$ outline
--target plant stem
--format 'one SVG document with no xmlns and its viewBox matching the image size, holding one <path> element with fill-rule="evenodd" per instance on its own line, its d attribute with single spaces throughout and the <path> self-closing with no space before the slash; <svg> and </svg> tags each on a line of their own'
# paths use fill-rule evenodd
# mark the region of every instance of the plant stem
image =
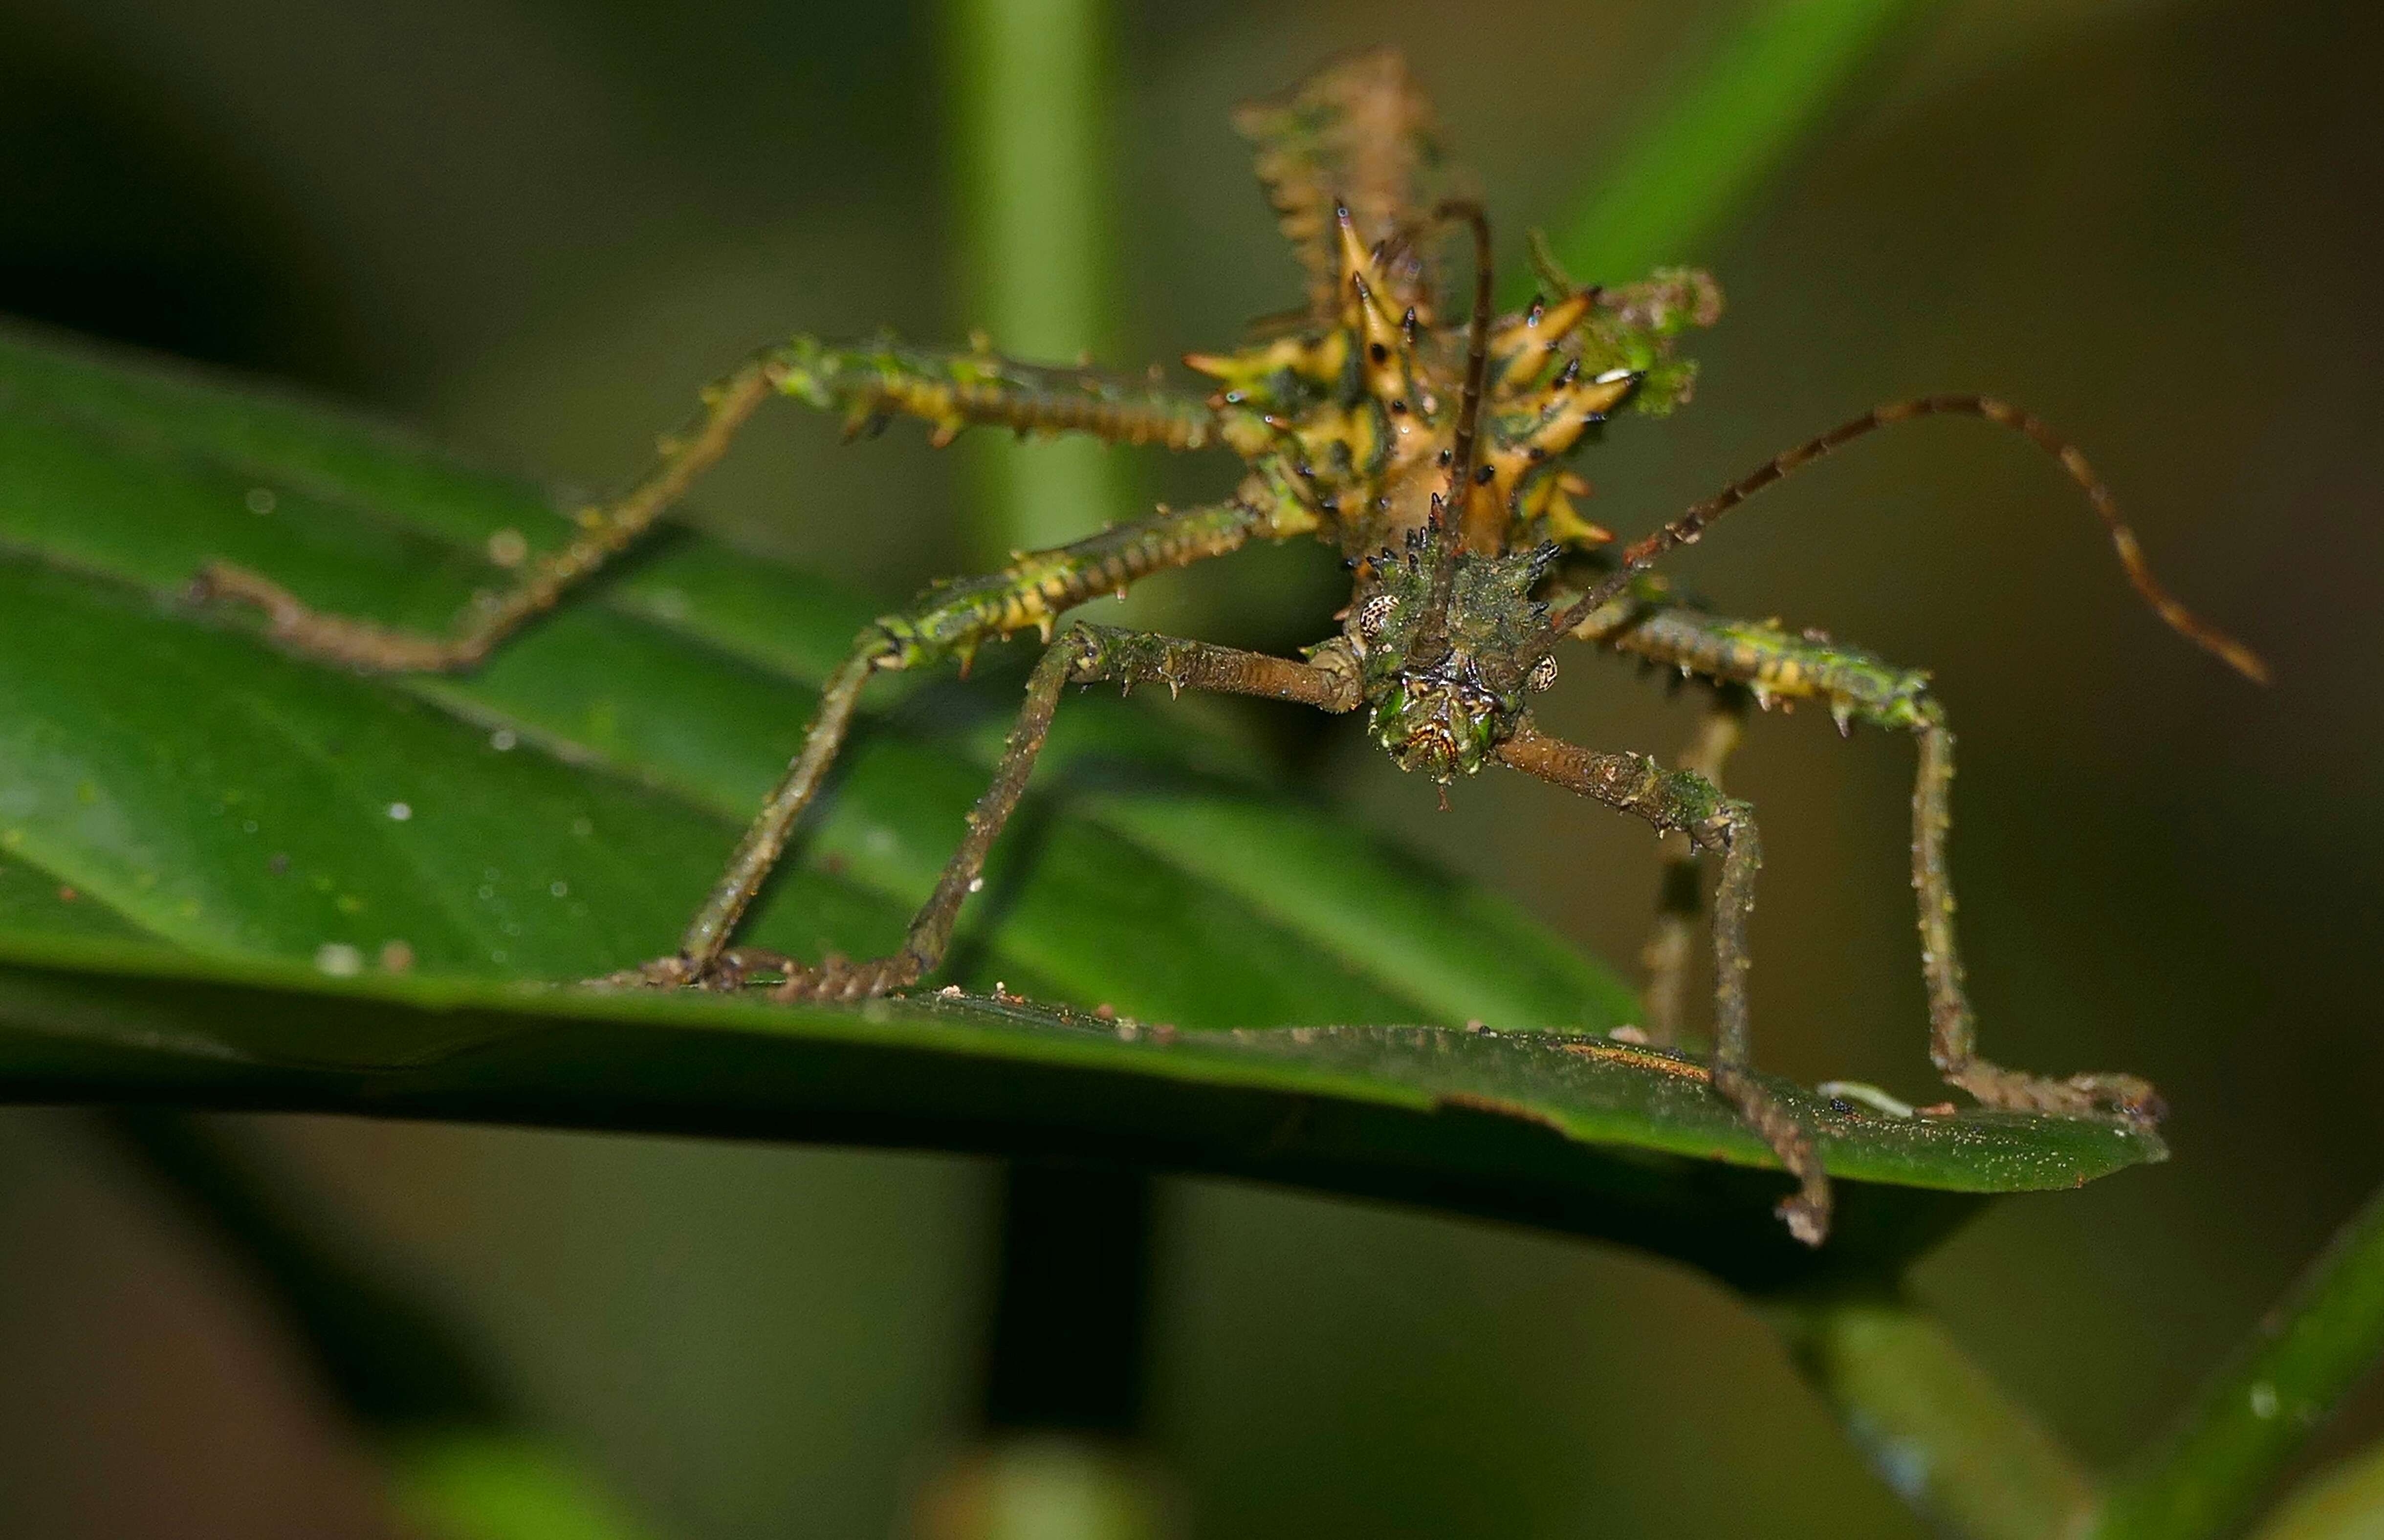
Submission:
<svg viewBox="0 0 2384 1540">
<path fill-rule="evenodd" d="M 1562 264 L 1584 281 L 1620 280 L 1659 264 L 1689 261 L 1700 241 L 1773 169 L 1839 94 L 1845 82 L 1895 34 L 1898 23 L 1919 8 L 1910 0 L 1757 0 L 1748 19 L 1669 97 L 1583 205 L 1556 230 L 1552 245 Z"/>
<path fill-rule="evenodd" d="M 1104 154 L 1109 50 L 1104 0 L 951 0 L 949 32 L 956 182 L 962 207 L 965 315 L 1006 354 L 1043 362 L 1066 362 L 1105 342 L 1111 313 L 1113 257 Z M 970 554 L 978 565 L 1000 565 L 1012 550 L 1048 548 L 1089 532 L 1115 516 L 1111 461 L 1104 445 L 1081 438 L 1024 444 L 979 433 L 970 453 L 980 478 L 971 505 Z"/>
<path fill-rule="evenodd" d="M 1906 1298 L 1884 1288 L 1856 1288 L 1786 1297 L 1769 1309 L 1799 1367 L 1830 1404 L 1851 1438 L 1882 1479 L 1910 1506 L 1946 1532 L 1978 1540 L 2038 1540 L 2063 1534 L 2093 1502 L 2092 1480 L 2072 1457 L 1956 1345 L 1933 1317 Z"/>
<path fill-rule="evenodd" d="M 2208 1385 L 2171 1434 L 2136 1460 L 2112 1489 L 2094 1533 L 2098 1540 L 2192 1540 L 2227 1533 L 2243 1521 L 2328 1411 L 2384 1353 L 2384 1189 L 2379 1189 L 2304 1273 L 2290 1295 L 2264 1318 L 2253 1336 Z"/>
<path fill-rule="evenodd" d="M 2384 1444 L 2378 1444 L 2312 1477 L 2286 1498 L 2254 1534 L 2252 1540 L 2374 1540 L 2384 1532 Z"/>
</svg>

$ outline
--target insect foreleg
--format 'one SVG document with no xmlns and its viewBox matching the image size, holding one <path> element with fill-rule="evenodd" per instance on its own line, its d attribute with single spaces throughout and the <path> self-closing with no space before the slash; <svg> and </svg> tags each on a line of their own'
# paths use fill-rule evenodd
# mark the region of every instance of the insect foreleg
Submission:
<svg viewBox="0 0 2384 1540">
<path fill-rule="evenodd" d="M 954 659 L 965 664 L 983 642 L 1031 627 L 1049 634 L 1059 615 L 1089 598 L 1124 589 L 1153 571 L 1186 565 L 1237 549 L 1265 528 L 1261 515 L 1239 503 L 1226 503 L 1158 514 L 1047 552 L 1024 553 L 998 573 L 937 585 L 906 608 L 873 621 L 825 687 L 820 709 L 799 753 L 744 835 L 725 871 L 690 923 L 675 955 L 652 962 L 615 982 L 706 983 L 720 979 L 722 955 L 741 916 L 768 876 L 842 746 L 862 689 L 873 673 L 908 670 Z"/>
<path fill-rule="evenodd" d="M 781 999 L 851 1000 L 914 984 L 940 964 L 948 950 L 960 911 L 970 894 L 977 890 L 990 849 L 1015 809 L 1048 736 L 1062 691 L 1069 683 L 1149 683 L 1290 701 L 1337 713 L 1358 706 L 1361 696 L 1355 668 L 1329 651 L 1315 664 L 1200 642 L 1081 624 L 1073 625 L 1045 654 L 1030 677 L 1024 705 L 1008 737 L 993 779 L 966 819 L 966 831 L 930 895 L 913 919 L 902 946 L 889 956 L 856 963 L 832 959 L 815 966 L 788 965 Z"/>
<path fill-rule="evenodd" d="M 1658 891 L 1658 913 L 1641 953 L 1645 980 L 1642 992 L 1645 1028 L 1650 1041 L 1670 1046 L 1682 1040 L 1684 999 L 1695 929 L 1704 909 L 1701 863 L 1696 844 L 1682 831 L 1662 836 L 1663 869 Z M 1719 789 L 1726 761 L 1742 738 L 1748 697 L 1742 688 L 1725 685 L 1715 689 L 1692 742 L 1676 762 L 1676 768 L 1695 773 Z"/>
<path fill-rule="evenodd" d="M 891 414 L 918 417 L 929 425 L 932 441 L 941 445 L 973 424 L 1006 428 L 1021 433 L 1083 433 L 1111 442 L 1190 450 L 1214 441 L 1218 422 L 1205 397 L 1172 391 L 1155 374 L 1137 379 L 1084 367 L 1058 367 L 1016 362 L 994 354 L 982 342 L 967 350 L 917 348 L 883 337 L 866 344 L 837 345 L 801 336 L 774 352 L 778 388 L 815 407 L 843 413 L 850 432 L 871 431 Z"/>
<path fill-rule="evenodd" d="M 1134 381 L 1098 373 L 1016 364 L 980 351 L 962 353 L 907 348 L 888 341 L 841 348 L 801 336 L 762 351 L 702 391 L 702 411 L 691 424 L 660 441 L 658 462 L 627 493 L 576 513 L 577 534 L 564 548 L 535 558 L 527 575 L 510 588 L 478 596 L 445 636 L 425 635 L 317 611 L 262 574 L 227 564 L 210 564 L 192 581 L 193 598 L 231 600 L 264 611 L 271 636 L 294 651 L 367 672 L 459 671 L 477 666 L 494 647 L 639 540 L 727 449 L 736 432 L 774 391 L 844 415 L 855 429 L 899 412 L 925 418 L 937 443 L 979 422 L 1030 432 L 1080 431 L 1114 441 L 1189 449 L 1210 442 L 1216 422 L 1205 401 L 1173 392 L 1154 380 Z"/>
<path fill-rule="evenodd" d="M 1722 861 L 1712 920 L 1716 983 L 1716 1042 L 1711 1062 L 1712 1085 L 1799 1183 L 1799 1190 L 1779 1205 L 1780 1214 L 1797 1239 L 1817 1247 L 1827 1235 L 1831 1203 L 1830 1186 L 1810 1133 L 1749 1074 L 1748 951 L 1746 927 L 1754 902 L 1754 882 L 1761 863 L 1759 838 L 1750 805 L 1724 796 L 1706 778 L 1689 771 L 1667 771 L 1649 757 L 1627 753 L 1597 752 L 1540 735 L 1527 721 L 1496 751 L 1502 763 L 1649 822 L 1660 831 L 1682 833 Z"/>
<path fill-rule="evenodd" d="M 1955 739 L 1924 670 L 1903 668 L 1816 633 L 1790 633 L 1775 624 L 1734 620 L 1661 602 L 1610 606 L 1592 616 L 1579 634 L 1593 641 L 1747 690 L 1760 705 L 1812 701 L 1829 709 L 1843 732 L 1857 721 L 1915 735 L 1919 759 L 1913 797 L 1912 867 L 1924 977 L 1930 998 L 1931 1059 L 1946 1080 L 1992 1107 L 2080 1115 L 2105 1104 L 2130 1117 L 2157 1117 L 2160 1101 L 2151 1086 L 2131 1075 L 2086 1073 L 2056 1081 L 2006 1070 L 1977 1056 L 1975 1016 L 1968 1001 L 1956 937 L 1954 895 L 1947 853 Z"/>
<path fill-rule="evenodd" d="M 263 575 L 228 564 L 209 564 L 195 578 L 190 591 L 199 601 L 221 597 L 263 610 L 272 637 L 293 651 L 368 672 L 454 671 L 474 667 L 504 638 L 590 577 L 644 533 L 727 448 L 735 433 L 776 388 L 775 349 L 763 352 L 704 390 L 701 415 L 688 428 L 661 441 L 658 463 L 631 490 L 614 501 L 582 509 L 574 516 L 579 531 L 563 549 L 537 557 L 524 579 L 506 590 L 478 596 L 445 636 L 428 636 L 317 611 Z"/>
</svg>

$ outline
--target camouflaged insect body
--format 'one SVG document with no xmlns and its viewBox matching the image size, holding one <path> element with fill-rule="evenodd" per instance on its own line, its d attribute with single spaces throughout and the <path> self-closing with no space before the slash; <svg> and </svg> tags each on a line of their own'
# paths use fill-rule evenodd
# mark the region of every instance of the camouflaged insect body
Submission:
<svg viewBox="0 0 2384 1540">
<path fill-rule="evenodd" d="M 1664 414 L 1689 396 L 1695 366 L 1673 356 L 1674 336 L 1719 318 L 1720 292 L 1705 274 L 1677 269 L 1622 290 L 1575 289 L 1492 322 L 1470 484 L 1451 488 L 1470 329 L 1447 318 L 1431 249 L 1437 228 L 1424 184 L 1440 162 L 1428 111 L 1396 54 L 1365 55 L 1310 79 L 1285 98 L 1244 108 L 1235 124 L 1259 143 L 1258 171 L 1296 254 L 1312 276 L 1307 326 L 1225 354 L 1190 354 L 1186 364 L 1219 384 L 1210 402 L 1221 438 L 1251 466 L 1235 501 L 1260 511 L 1271 534 L 1312 531 L 1338 544 L 1359 573 L 1343 645 L 1360 659 L 1376 738 L 1406 767 L 1442 778 L 1475 772 L 1521 720 L 1525 680 L 1547 680 L 1546 615 L 1532 592 L 1563 552 L 1589 552 L 1612 539 L 1579 509 L 1590 488 L 1568 463 L 1615 409 Z"/>
<path fill-rule="evenodd" d="M 704 391 L 702 410 L 636 486 L 577 515 L 578 533 L 471 607 L 448 635 L 426 636 L 316 610 L 267 575 L 210 563 L 192 591 L 253 606 L 293 652 L 366 671 L 466 670 L 641 538 L 773 394 L 841 414 L 851 433 L 870 433 L 897 415 L 922 419 L 938 444 L 971 426 L 1188 450 L 1223 444 L 1242 462 L 1230 496 L 1114 525 L 1059 548 L 1016 553 L 998 571 L 946 580 L 867 625 L 826 684 L 804 741 L 671 953 L 607 978 L 613 984 L 733 988 L 775 973 L 780 999 L 849 1001 L 911 987 L 939 968 L 995 840 L 1017 806 L 1068 686 L 1155 684 L 1370 714 L 1372 737 L 1402 766 L 1445 783 L 1495 761 L 1677 834 L 1647 957 L 1649 1028 L 1675 1038 L 1702 855 L 1720 862 L 1709 923 L 1715 981 L 1711 1086 L 1796 1181 L 1779 1211 L 1798 1240 L 1819 1245 L 1829 1228 L 1830 1186 L 1810 1130 L 1749 1074 L 1748 930 L 1761 848 L 1752 808 L 1719 787 L 1742 698 L 1764 706 L 1815 700 L 1838 718 L 1907 730 L 1917 739 L 1912 873 L 1933 1061 L 1947 1081 L 2006 1111 L 2157 1117 L 2157 1093 L 2132 1074 L 2030 1075 L 1981 1059 L 1963 984 L 1947 855 L 1954 739 L 1926 676 L 1810 632 L 1713 615 L 1681 602 L 1649 568 L 1757 491 L 1869 432 L 1924 416 L 1968 415 L 2030 438 L 2087 493 L 2137 591 L 2166 623 L 2254 680 L 2266 677 L 2257 654 L 2189 611 L 2152 576 L 2110 493 L 2078 450 L 2030 414 L 1991 395 L 1934 395 L 1885 404 L 1788 451 L 1619 551 L 1582 510 L 1590 487 L 1571 466 L 1611 412 L 1663 413 L 1688 398 L 1695 370 L 1672 352 L 1680 333 L 1717 319 L 1720 295 L 1704 273 L 1678 268 L 1619 289 L 1581 288 L 1540 248 L 1533 255 L 1548 296 L 1504 317 L 1488 315 L 1489 225 L 1474 201 L 1445 197 L 1432 115 L 1392 50 L 1346 57 L 1235 120 L 1257 143 L 1260 177 L 1309 282 L 1304 308 L 1235 350 L 1185 360 L 1215 387 L 1205 398 L 1146 376 L 1014 362 L 977 336 L 965 349 L 915 348 L 887 336 L 847 347 L 801 336 L 760 350 Z M 971 659 L 982 643 L 1030 628 L 1050 640 L 1062 615 L 1089 600 L 1266 540 L 1307 535 L 1334 543 L 1354 571 L 1341 626 L 1300 660 L 1080 621 L 1037 663 L 996 771 L 899 949 L 876 958 L 809 962 L 729 943 L 829 777 L 872 676 Z M 1566 636 L 1713 682 L 1722 692 L 1685 766 L 1570 744 L 1536 729 L 1525 702 L 1554 680 L 1553 647 Z M 1474 235 L 1472 315 L 1452 316 L 1438 255 L 1459 227 Z"/>
</svg>

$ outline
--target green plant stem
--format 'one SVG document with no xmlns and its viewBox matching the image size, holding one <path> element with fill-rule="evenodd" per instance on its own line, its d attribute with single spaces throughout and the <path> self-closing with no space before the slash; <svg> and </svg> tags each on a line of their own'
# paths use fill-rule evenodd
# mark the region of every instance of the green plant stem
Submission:
<svg viewBox="0 0 2384 1540">
<path fill-rule="evenodd" d="M 2101 1540 L 2192 1540 L 2228 1533 L 2243 1521 L 2330 1409 L 2384 1353 L 2384 1190 L 2378 1189 L 2202 1393 L 2172 1434 L 2134 1462 L 2112 1489 L 2094 1534 Z"/>
<path fill-rule="evenodd" d="M 2316 1475 L 2292 1493 L 2254 1534 L 2252 1540 L 2376 1540 L 2384 1534 L 2384 1443 L 2380 1443 Z"/>
<path fill-rule="evenodd" d="M 1856 1288 L 1786 1297 L 1771 1305 L 1773 1318 L 1797 1362 L 1876 1472 L 1906 1503 L 1946 1532 L 1978 1540 L 2038 1540 L 2063 1534 L 2093 1502 L 2092 1480 L 2072 1457 L 1956 1345 L 1935 1319 L 1908 1299 L 1883 1288 Z"/>
<path fill-rule="evenodd" d="M 1108 34 L 1104 0 L 951 0 L 949 29 L 956 182 L 962 207 L 964 308 L 969 324 L 983 328 L 1005 354 L 1023 358 L 1064 363 L 1105 343 L 1112 308 L 1112 237 L 1105 211 Z M 1111 462 L 1105 446 L 1086 439 L 1028 443 L 974 434 L 968 452 L 979 478 L 970 517 L 970 554 L 979 567 L 999 565 L 1012 550 L 1047 548 L 1087 533 L 1117 516 Z"/>
<path fill-rule="evenodd" d="M 1699 242 L 1776 168 L 1841 93 L 1844 84 L 1895 34 L 1899 23 L 1919 9 L 1913 0 L 1757 0 L 1747 20 L 1666 100 L 1584 204 L 1555 229 L 1552 247 L 1564 267 L 1585 281 L 1619 279 L 1663 264 L 1693 260 Z"/>
</svg>

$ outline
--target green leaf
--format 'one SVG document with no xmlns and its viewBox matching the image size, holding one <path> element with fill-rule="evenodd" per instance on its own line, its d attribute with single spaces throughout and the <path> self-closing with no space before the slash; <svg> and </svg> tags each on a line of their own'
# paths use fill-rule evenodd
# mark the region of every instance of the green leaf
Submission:
<svg viewBox="0 0 2384 1540">
<path fill-rule="evenodd" d="M 1116 1159 L 1406 1199 L 1653 1246 L 1750 1288 L 1807 1279 L 1819 1269 L 1900 1258 L 1935 1239 L 1970 1206 L 1959 1194 L 2067 1187 L 2162 1154 L 2156 1138 L 2117 1124 L 1992 1114 L 1903 1119 L 1837 1110 L 1782 1081 L 1772 1087 L 1812 1121 L 1843 1186 L 1840 1233 L 1821 1260 L 1789 1240 L 1768 1210 L 1782 1189 L 1769 1153 L 1709 1091 L 1698 1063 L 1598 1037 L 1384 1026 L 1191 1031 L 950 989 L 849 1008 L 577 989 L 542 983 L 379 975 L 338 980 L 291 963 L 215 962 L 120 944 L 53 940 L 38 948 L 0 946 L 0 1074 L 19 1098 L 131 1099 Z"/>
<path fill-rule="evenodd" d="M 0 1090 L 20 1097 L 295 1107 L 1121 1158 L 1396 1197 L 1640 1241 L 1752 1285 L 1906 1255 L 1957 1219 L 1977 1193 L 2067 1186 L 2163 1154 L 2156 1138 L 2109 1124 L 2014 1118 L 1884 1119 L 1804 1101 L 1848 1191 L 1839 1245 L 1817 1261 L 1792 1246 L 1767 1211 L 1782 1183 L 1689 1062 L 1591 1037 L 1635 1013 L 1623 987 L 1515 912 L 1278 790 L 1155 702 L 1072 697 L 1036 790 L 967 916 L 950 979 L 974 992 L 837 1011 L 713 998 L 621 997 L 558 987 L 665 950 L 800 736 L 820 679 L 871 610 L 833 587 L 685 535 L 552 616 L 470 678 L 365 678 L 280 654 L 240 617 L 194 610 L 179 597 L 189 573 L 214 556 L 257 565 L 326 605 L 433 627 L 496 575 L 480 557 L 500 529 L 551 543 L 565 527 L 536 491 L 367 424 L 255 391 L 0 332 Z M 875 695 L 842 781 L 748 930 L 755 943 L 808 954 L 885 950 L 950 849 L 1014 694 L 918 679 Z M 991 999 L 997 981 L 1078 1012 Z M 1487 1022 L 1489 1033 L 1397 1026 Z"/>
<path fill-rule="evenodd" d="M 2343 1226 L 2202 1390 L 2168 1434 L 2142 1452 L 2116 1480 L 2092 1534 L 2098 1540 L 2199 1540 L 2236 1533 L 2334 1409 L 2384 1358 L 2384 1188 L 2379 1188 Z M 2372 1468 L 2342 1490 L 2372 1500 L 2379 1487 Z M 2333 1509 L 2335 1498 L 2318 1501 L 2312 1516 Z"/>
<path fill-rule="evenodd" d="M 1662 95 L 1662 106 L 1585 200 L 1554 233 L 1550 245 L 1565 267 L 1586 280 L 1620 279 L 1664 264 L 1698 261 L 1695 248 L 1753 192 L 1844 93 L 1844 85 L 1922 9 L 1908 0 L 1754 0 L 1745 18 L 1693 72 Z"/>
</svg>

